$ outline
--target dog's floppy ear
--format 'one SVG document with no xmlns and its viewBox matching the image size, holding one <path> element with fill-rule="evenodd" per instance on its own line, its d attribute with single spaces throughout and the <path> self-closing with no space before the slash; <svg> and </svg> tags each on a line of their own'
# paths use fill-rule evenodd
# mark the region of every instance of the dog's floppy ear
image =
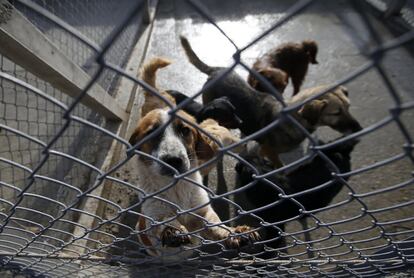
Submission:
<svg viewBox="0 0 414 278">
<path fill-rule="evenodd" d="M 305 119 L 312 125 L 316 125 L 317 124 L 323 110 L 326 106 L 329 103 L 325 100 L 320 100 L 316 99 L 306 104 L 301 108 L 299 109 L 298 114 Z"/>
<path fill-rule="evenodd" d="M 129 140 L 129 142 L 133 147 L 139 140 L 138 141 L 139 136 L 139 131 L 137 127 L 132 134 Z"/>
<path fill-rule="evenodd" d="M 230 99 L 226 96 L 224 96 L 220 98 L 224 100 L 222 101 L 225 101 L 228 106 L 233 110 L 231 111 L 235 111 L 236 110 L 235 106 L 231 103 Z"/>
<path fill-rule="evenodd" d="M 218 146 L 216 143 L 207 136 L 199 131 L 197 131 L 197 140 L 195 144 L 195 150 L 199 161 L 207 161 L 214 157 L 216 153 Z M 213 146 L 216 145 L 216 147 Z"/>
</svg>

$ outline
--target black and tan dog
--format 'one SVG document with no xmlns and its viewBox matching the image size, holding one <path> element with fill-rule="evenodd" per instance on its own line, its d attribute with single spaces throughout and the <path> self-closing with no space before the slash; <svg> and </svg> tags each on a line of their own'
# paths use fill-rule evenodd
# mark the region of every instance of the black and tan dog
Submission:
<svg viewBox="0 0 414 278">
<path fill-rule="evenodd" d="M 255 140 L 260 143 L 263 154 L 273 161 L 275 166 L 279 167 L 282 165 L 278 154 L 290 151 L 298 146 L 306 137 L 302 130 L 285 117 L 281 117 L 282 105 L 270 94 L 260 92 L 254 89 L 233 70 L 222 76 L 229 69 L 221 67 L 210 67 L 200 60 L 185 37 L 181 37 L 181 43 L 191 63 L 201 71 L 209 76 L 203 90 L 203 103 L 206 104 L 225 95 L 236 108 L 236 113 L 243 122 L 240 129 L 244 135 L 249 135 L 258 131 L 275 121 L 280 120 L 279 124 Z M 349 133 L 358 131 L 362 129 L 359 123 L 349 112 L 349 101 L 345 87 L 340 86 L 318 98 L 305 104 L 297 111 L 292 111 L 291 115 L 309 132 L 314 132 L 319 126 L 328 126 L 342 133 Z M 292 100 L 292 105 L 321 92 L 328 86 L 321 86 L 298 93 Z"/>
<path fill-rule="evenodd" d="M 293 87 L 293 96 L 298 93 L 307 73 L 309 63 L 314 64 L 318 64 L 316 58 L 318 50 L 318 47 L 316 42 L 312 40 L 306 40 L 301 43 L 285 43 L 263 55 L 254 63 L 252 68 L 264 77 L 282 94 L 287 85 L 289 77 L 291 79 Z M 268 91 L 251 73 L 248 78 L 248 83 L 258 90 L 264 92 Z"/>
</svg>

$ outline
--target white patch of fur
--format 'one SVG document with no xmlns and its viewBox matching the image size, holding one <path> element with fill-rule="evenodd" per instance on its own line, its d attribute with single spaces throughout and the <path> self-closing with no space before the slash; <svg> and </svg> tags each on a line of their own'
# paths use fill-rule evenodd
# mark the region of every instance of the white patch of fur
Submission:
<svg viewBox="0 0 414 278">
<path fill-rule="evenodd" d="M 170 125 L 165 129 L 157 149 L 152 151 L 151 155 L 159 159 L 166 155 L 182 158 L 187 172 L 191 168 L 197 166 L 197 160 L 190 161 L 186 148 L 182 139 L 173 129 L 172 125 Z M 194 202 L 190 201 L 200 195 L 204 196 L 201 198 L 203 202 L 207 202 L 208 200 L 206 192 L 198 186 L 180 179 L 180 181 L 170 189 L 158 195 L 177 204 L 181 204 L 183 209 L 187 209 L 194 206 Z M 173 177 L 160 175 L 161 168 L 161 164 L 154 160 L 150 167 L 141 161 L 139 159 L 139 171 L 141 174 L 141 184 L 146 193 L 152 193 L 157 191 L 174 181 Z M 199 171 L 187 176 L 196 182 L 202 184 L 202 179 Z M 168 113 L 164 110 L 160 114 L 162 124 L 168 121 L 169 117 Z"/>
<path fill-rule="evenodd" d="M 168 156 L 181 158 L 184 164 L 184 171 L 188 171 L 190 168 L 190 160 L 183 142 L 179 135 L 173 129 L 172 125 L 168 125 L 163 134 L 157 149 L 153 151 L 152 155 L 160 160 L 164 156 Z M 167 122 L 169 116 L 165 111 L 161 115 L 163 123 Z M 153 164 L 156 171 L 160 171 L 162 166 L 158 163 L 155 160 Z"/>
</svg>

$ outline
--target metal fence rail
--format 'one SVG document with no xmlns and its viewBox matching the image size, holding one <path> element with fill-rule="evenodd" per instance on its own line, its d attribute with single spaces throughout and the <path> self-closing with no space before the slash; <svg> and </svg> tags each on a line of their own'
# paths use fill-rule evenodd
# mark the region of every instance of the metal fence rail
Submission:
<svg viewBox="0 0 414 278">
<path fill-rule="evenodd" d="M 391 104 L 383 111 L 385 116 L 364 126 L 363 130 L 323 145 L 290 114 L 313 99 L 289 107 L 276 89 L 269 90 L 283 106 L 281 117 L 300 129 L 309 141 L 309 153 L 299 159 L 266 173 L 257 172 L 252 183 L 237 187 L 229 186 L 228 192 L 216 192 L 204 184 L 191 183 L 209 192 L 211 204 L 218 200 L 231 210 L 230 216 L 221 221 L 229 226 L 253 220 L 255 230 L 272 225 L 256 215 L 265 209 L 246 206 L 236 198 L 261 181 L 280 189 L 271 179 L 275 175 L 296 168 L 317 155 L 333 170 L 331 181 L 318 187 L 324 188 L 335 182 L 342 184 L 346 197 L 323 208 L 309 210 L 297 200 L 313 192 L 308 190 L 294 193 L 280 191 L 279 198 L 295 202 L 301 209 L 301 215 L 276 224 L 292 225 L 280 233 L 286 242 L 278 248 L 265 247 L 267 239 L 261 239 L 250 246 L 237 250 L 228 250 L 222 240 L 215 242 L 202 239 L 198 231 L 189 234 L 201 240 L 199 244 L 190 246 L 162 257 L 148 256 L 146 247 L 136 239 L 143 231 L 134 230 L 138 217 L 148 218 L 138 210 L 145 200 L 153 199 L 175 206 L 178 215 L 162 221 L 152 220 L 152 229 L 171 222 L 181 215 L 195 215 L 196 208 L 185 209 L 160 197 L 161 191 L 149 194 L 140 188 L 139 176 L 132 179 L 129 172 L 137 155 L 146 155 L 136 148 L 156 136 L 156 132 L 132 146 L 127 138 L 136 123 L 130 103 L 139 106 L 144 89 L 164 100 L 160 93 L 138 78 L 127 66 L 133 48 L 145 31 L 142 14 L 148 12 L 147 1 L 46 1 L 13 0 L 0 2 L 5 12 L 0 15 L 0 29 L 9 19 L 7 12 L 22 14 L 34 24 L 62 54 L 75 64 L 90 77 L 77 96 L 72 97 L 5 56 L 0 57 L 0 268 L 35 277 L 87 277 L 99 275 L 106 277 L 133 276 L 247 276 L 366 277 L 381 276 L 412 266 L 414 253 L 414 218 L 412 197 L 382 206 L 381 199 L 388 198 L 392 192 L 412 193 L 414 163 L 412 133 L 412 121 L 405 119 L 413 114 L 414 104 L 412 92 L 404 92 L 391 78 L 384 61 L 388 54 L 414 42 L 414 30 L 385 39 L 378 31 L 366 5 L 360 1 L 346 1 L 358 15 L 358 19 L 341 18 L 365 63 L 355 67 L 317 95 L 322 96 L 338 86 L 348 84 L 373 71 L 388 93 Z M 403 142 L 398 152 L 342 174 L 323 151 L 356 139 L 367 140 L 392 124 Z M 204 1 L 186 0 L 187 9 L 214 28 L 235 48 L 230 69 L 217 78 L 214 83 L 236 68 L 251 72 L 250 65 L 242 59 L 246 52 L 320 1 L 305 0 L 290 4 L 286 12 L 247 44 L 239 45 L 226 33 Z M 360 190 L 349 179 L 379 169 L 389 170 L 388 165 L 404 163 L 409 170 L 396 185 L 381 175 L 379 187 Z M 107 118 L 85 102 L 96 85 L 102 87 L 114 105 L 128 115 L 123 122 Z M 232 167 L 237 162 L 249 165 L 235 150 L 237 146 L 262 136 L 282 121 L 276 120 L 264 128 L 244 138 L 237 144 L 220 148 L 213 161 L 224 159 Z M 127 104 L 120 102 L 116 92 L 124 91 L 120 79 L 132 85 Z M 342 218 L 328 221 L 319 215 L 336 210 L 343 210 Z M 303 214 L 313 225 L 306 231 L 294 225 Z M 184 104 L 171 108 L 170 114 L 185 121 L 177 112 Z M 191 99 L 197 98 L 205 91 L 197 88 Z M 176 260 L 190 250 L 193 255 L 183 260 Z M 357 20 L 363 28 L 356 30 L 352 20 Z M 178 178 L 190 180 L 186 172 Z M 399 210 L 405 211 L 397 217 L 391 216 Z M 114 190 L 118 192 L 121 199 L 113 197 Z M 163 191 L 174 186 L 174 182 L 164 187 Z M 202 132 L 198 125 L 188 123 Z M 387 220 L 380 216 L 389 213 Z M 199 165 L 198 170 L 208 165 Z"/>
</svg>

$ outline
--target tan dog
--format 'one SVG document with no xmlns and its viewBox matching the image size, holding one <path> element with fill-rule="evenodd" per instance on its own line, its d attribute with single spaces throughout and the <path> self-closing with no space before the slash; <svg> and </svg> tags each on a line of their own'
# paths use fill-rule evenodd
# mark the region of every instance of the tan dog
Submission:
<svg viewBox="0 0 414 278">
<path fill-rule="evenodd" d="M 157 91 L 165 98 L 170 102 L 175 105 L 176 104 L 175 99 L 171 95 L 166 92 L 158 90 L 156 83 L 156 74 L 157 70 L 165 67 L 171 64 L 169 60 L 162 58 L 157 57 L 152 59 L 151 61 L 144 65 L 141 76 L 141 79 Z M 163 108 L 168 106 L 166 102 L 161 99 L 153 94 L 149 92 L 145 91 L 145 101 L 142 107 L 141 112 L 141 117 L 143 117 L 149 112 L 155 109 L 159 108 Z"/>
<path fill-rule="evenodd" d="M 223 147 L 239 142 L 240 138 L 234 135 L 226 128 L 219 125 L 218 122 L 212 119 L 205 119 L 200 125 L 201 128 L 219 142 L 220 142 Z M 216 154 L 220 146 L 214 141 L 204 134 L 200 132 L 200 134 L 209 145 Z M 213 163 L 201 169 L 200 171 L 203 176 L 207 175 L 215 165 L 215 163 Z M 240 145 L 236 147 L 231 150 L 235 152 L 240 152 L 242 148 Z M 207 162 L 207 160 L 200 159 L 200 164 Z"/>
<path fill-rule="evenodd" d="M 168 113 L 168 108 L 152 110 L 141 119 L 130 139 L 130 143 L 134 145 L 159 128 L 169 122 L 167 126 L 161 129 L 155 137 L 139 145 L 137 149 L 146 155 L 138 155 L 138 169 L 141 178 L 140 188 L 147 194 L 156 194 L 156 197 L 145 198 L 140 211 L 147 217 L 140 217 L 136 227 L 139 240 L 150 255 L 159 256 L 170 251 L 177 252 L 180 246 L 190 245 L 195 237 L 188 234 L 190 232 L 197 232 L 201 237 L 211 240 L 221 241 L 227 248 L 238 248 L 258 239 L 258 234 L 246 226 L 229 227 L 223 224 L 211 206 L 208 194 L 201 186 L 202 182 L 200 172 L 196 171 L 185 176 L 192 181 L 181 179 L 177 180 L 174 176 L 178 174 L 182 174 L 200 165 L 200 161 L 207 161 L 215 155 L 214 147 L 210 147 L 210 143 L 198 130 L 179 118 L 171 119 Z M 194 118 L 182 111 L 178 111 L 178 115 L 193 123 L 197 123 Z M 177 214 L 177 211 L 189 210 L 193 209 L 192 214 L 188 213 Z M 230 233 L 248 233 L 244 236 L 236 235 L 230 237 Z M 219 225 L 207 227 L 206 223 Z"/>
<path fill-rule="evenodd" d="M 340 86 L 335 89 L 325 94 L 305 105 L 297 112 L 314 126 L 328 126 L 343 134 L 350 134 L 358 131 L 362 129 L 360 123 L 349 113 L 350 101 L 348 97 L 349 94 L 347 88 L 343 86 Z M 328 87 L 327 85 L 310 88 L 303 90 L 289 101 L 289 105 L 301 102 L 315 95 L 320 93 Z"/>
<path fill-rule="evenodd" d="M 328 126 L 343 134 L 348 134 L 359 131 L 363 128 L 358 122 L 349 112 L 350 103 L 347 90 L 343 85 L 304 105 L 297 112 L 292 114 L 296 119 L 300 123 L 311 133 L 321 126 Z M 279 125 L 274 129 L 258 140 L 261 145 L 261 150 L 262 154 L 269 158 L 278 167 L 283 166 L 279 158 L 279 154 L 290 151 L 299 145 L 305 139 L 305 135 L 293 124 L 287 122 Z M 308 89 L 300 92 L 290 100 L 289 105 L 291 105 L 302 102 L 311 97 L 325 90 L 328 86 L 320 86 Z"/>
</svg>

